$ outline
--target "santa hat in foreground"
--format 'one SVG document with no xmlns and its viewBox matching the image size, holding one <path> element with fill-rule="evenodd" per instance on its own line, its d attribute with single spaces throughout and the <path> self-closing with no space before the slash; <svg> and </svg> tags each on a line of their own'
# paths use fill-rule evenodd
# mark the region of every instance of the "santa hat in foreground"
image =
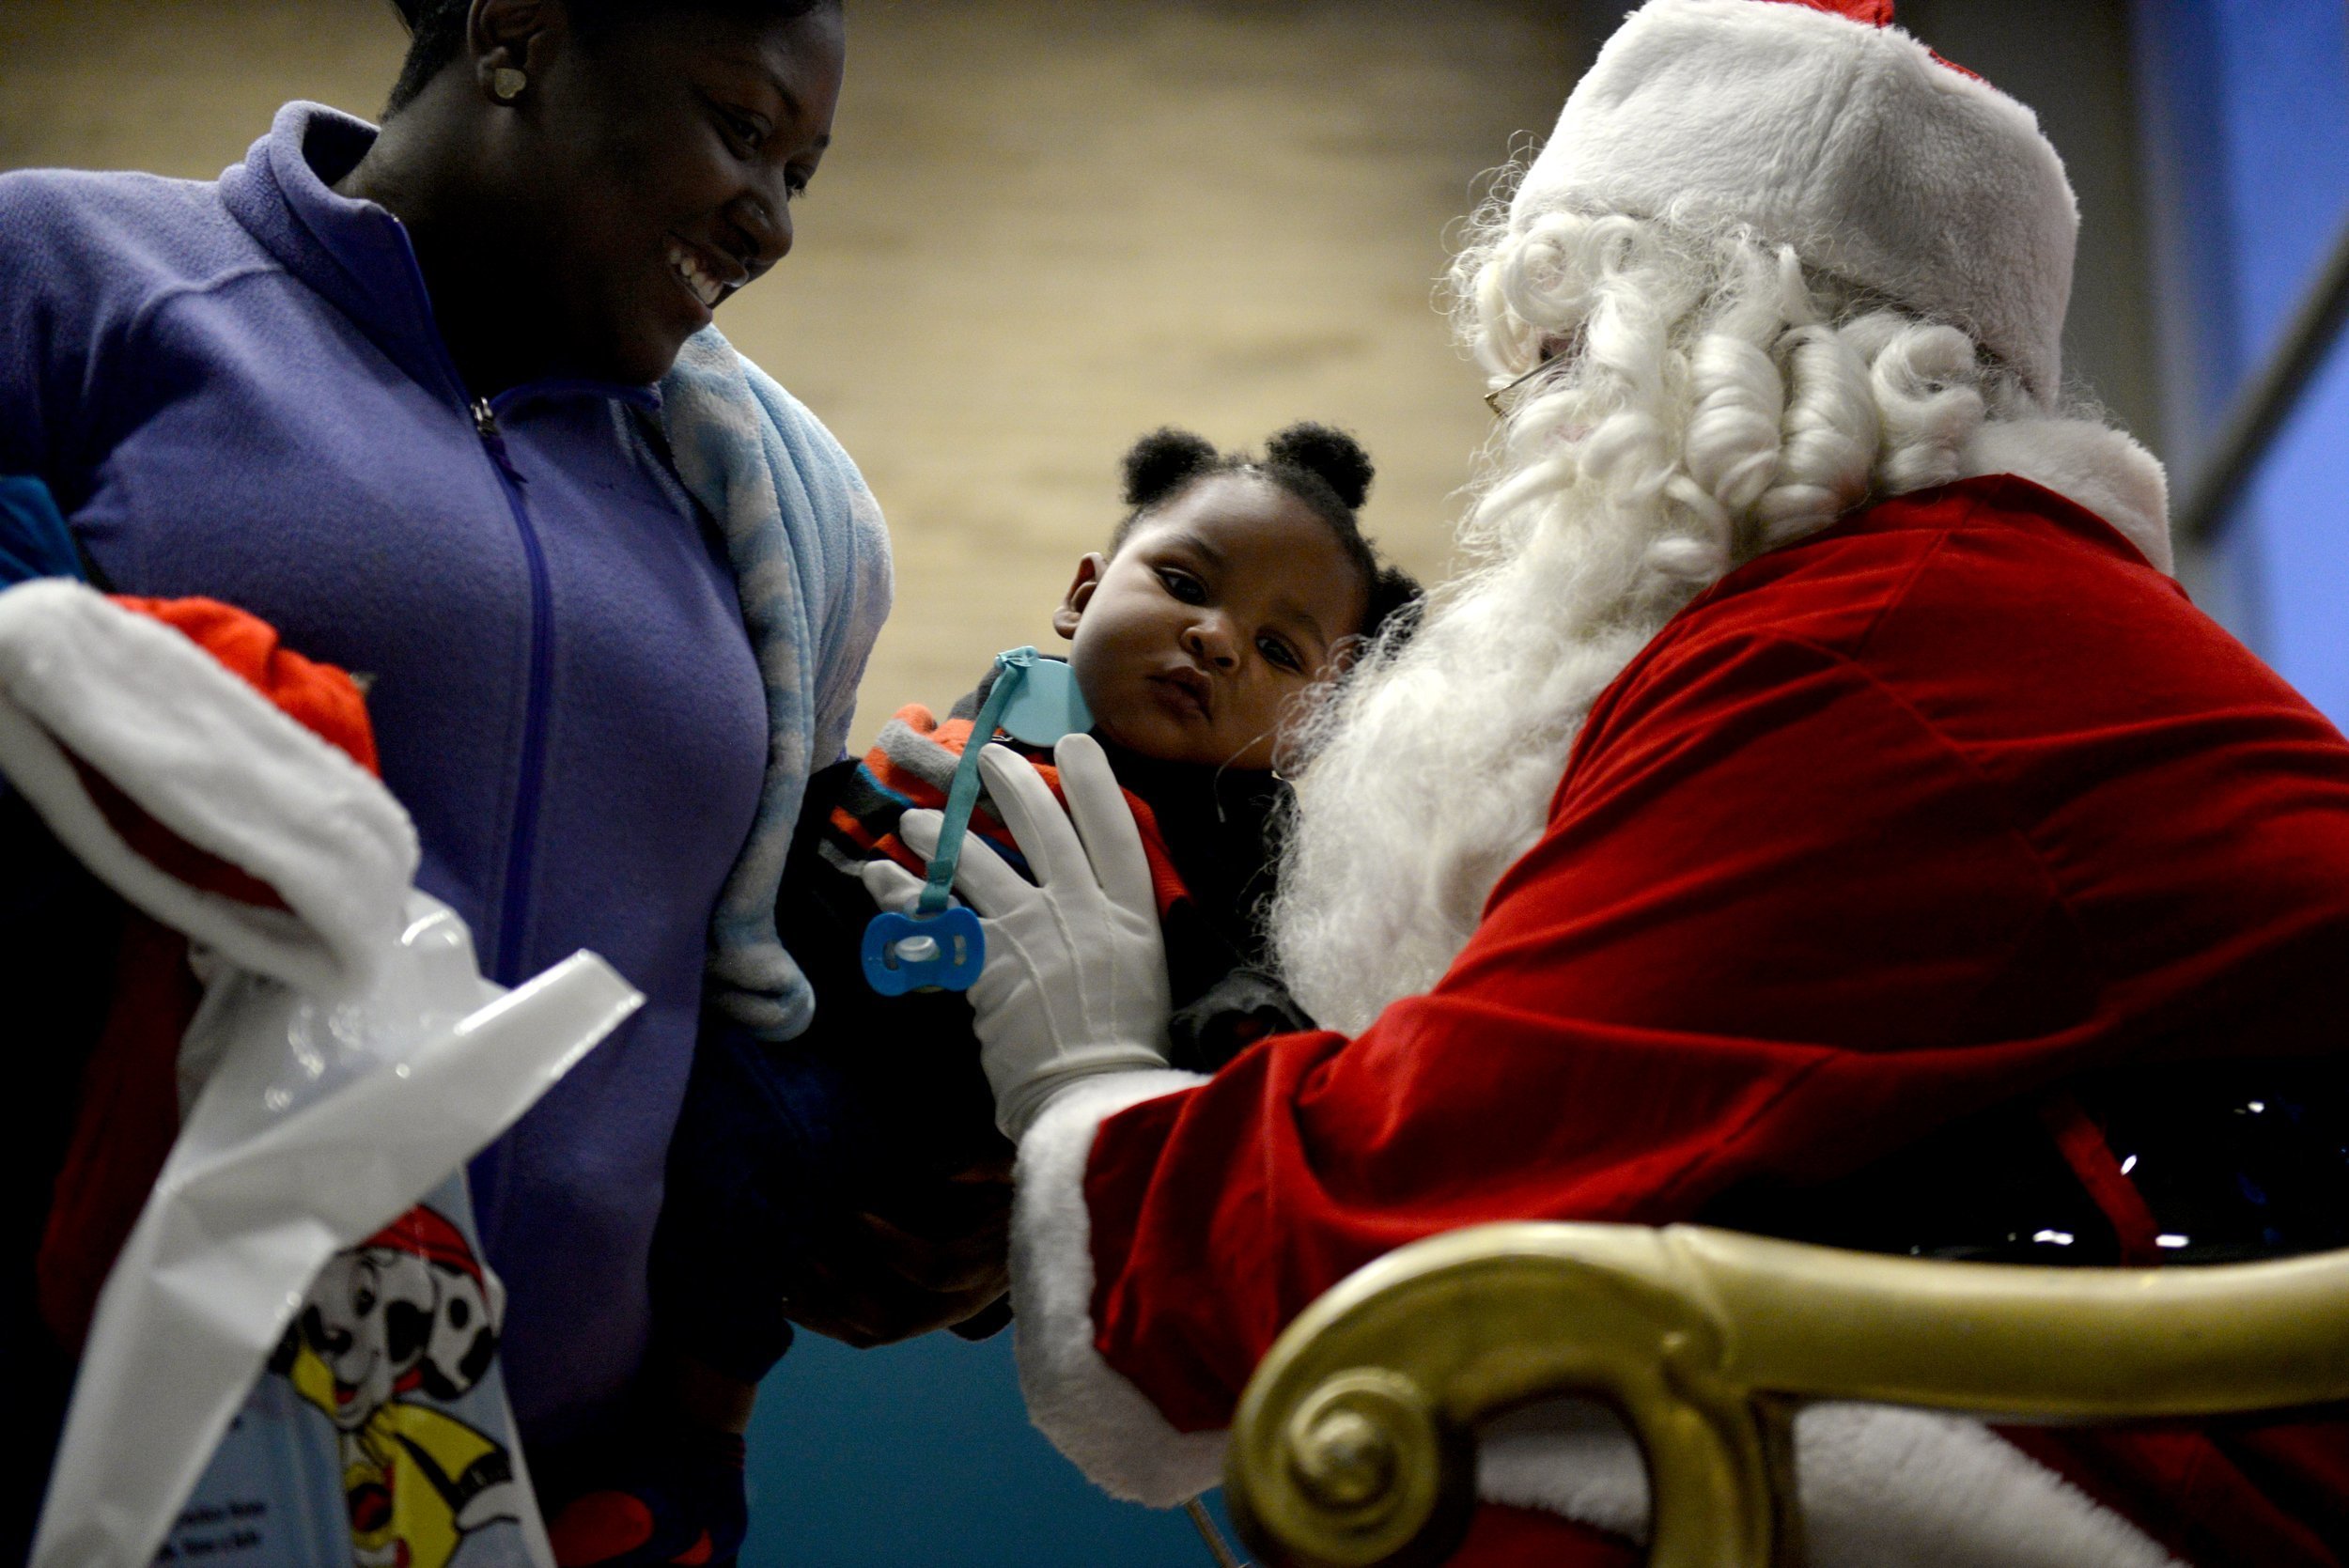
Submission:
<svg viewBox="0 0 2349 1568">
<path fill-rule="evenodd" d="M 2061 332 L 2069 296 L 2077 228 L 2077 204 L 2060 159 L 2029 109 L 1892 26 L 1892 0 L 1650 0 L 1616 32 L 1568 100 L 1556 129 L 1515 194 L 1510 216 L 1518 228 L 1548 210 L 1611 211 L 1705 226 L 1733 223 L 1794 250 L 1808 264 L 1963 331 L 2018 376 L 2042 404 L 2052 404 L 2061 381 Z"/>
<path fill-rule="evenodd" d="M 22 795 L 68 850 L 132 906 L 240 968 L 320 997 L 365 992 L 399 933 L 420 850 L 412 820 L 376 776 L 372 737 L 358 690 L 347 675 L 283 649 L 273 629 L 212 600 L 111 599 L 74 581 L 46 578 L 0 592 L 0 781 Z"/>
</svg>

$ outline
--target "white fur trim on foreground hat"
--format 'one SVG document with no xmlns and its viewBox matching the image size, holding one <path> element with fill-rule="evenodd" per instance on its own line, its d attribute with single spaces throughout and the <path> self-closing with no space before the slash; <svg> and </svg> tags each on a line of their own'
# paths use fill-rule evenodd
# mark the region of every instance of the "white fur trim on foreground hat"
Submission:
<svg viewBox="0 0 2349 1568">
<path fill-rule="evenodd" d="M 22 793 L 68 848 L 127 901 L 239 966 L 319 995 L 364 986 L 398 933 L 403 901 L 419 859 L 415 831 L 405 811 L 362 766 L 278 709 L 180 631 L 66 580 L 39 580 L 0 593 L 0 773 Z M 288 908 L 263 908 L 185 884 L 137 853 L 107 821 L 72 765 L 75 760 L 105 778 L 166 831 L 273 888 Z"/>
<path fill-rule="evenodd" d="M 1808 1561 L 1814 1568 L 2163 1568 L 2172 1560 L 2134 1527 L 1972 1420 L 1888 1407 L 1829 1404 L 1800 1414 L 1796 1432 Z M 1011 1260 L 1019 1377 L 1033 1421 L 1096 1484 L 1125 1499 L 1168 1508 L 1221 1484 L 1226 1433 L 1182 1434 L 1097 1352 L 1091 1304 L 1095 1282 L 1083 1180 L 1099 1124 L 1127 1108 L 1206 1081 L 1191 1074 L 1170 1071 L 1103 1075 L 1054 1098 L 1019 1144 Z M 1563 1402 L 1519 1413 L 1494 1426 L 1479 1446 L 1479 1493 L 1486 1500 L 1547 1511 L 1637 1540 L 1646 1537 L 1649 1488 L 1636 1446 L 1608 1412 Z"/>
<path fill-rule="evenodd" d="M 1939 60 L 1909 35 L 1785 0 L 1651 0 L 1616 31 L 1568 100 L 1554 132 L 1525 176 L 1511 207 L 1519 229 L 1548 210 L 1605 210 L 1702 226 L 1742 224 L 1807 263 L 1962 330 L 2018 374 L 2042 404 L 2052 404 L 2061 383 L 2061 333 L 2072 284 L 2077 208 L 2060 158 L 2025 105 Z"/>
</svg>

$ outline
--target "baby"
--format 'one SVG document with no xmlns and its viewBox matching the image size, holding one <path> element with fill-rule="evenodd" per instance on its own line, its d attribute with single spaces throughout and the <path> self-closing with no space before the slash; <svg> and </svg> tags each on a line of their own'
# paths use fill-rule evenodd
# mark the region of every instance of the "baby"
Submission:
<svg viewBox="0 0 2349 1568">
<path fill-rule="evenodd" d="M 1151 855 L 1169 966 L 1174 1064 L 1211 1071 L 1262 1034 L 1308 1023 L 1264 970 L 1257 911 L 1272 887 L 1267 831 L 1286 790 L 1271 770 L 1279 743 L 1324 683 L 1419 592 L 1409 577 L 1382 564 L 1356 520 L 1374 470 L 1353 438 L 1321 425 L 1297 424 L 1272 437 L 1262 458 L 1221 453 L 1199 436 L 1165 429 L 1141 439 L 1125 458 L 1127 515 L 1105 551 L 1084 555 L 1051 621 Z M 1011 1151 L 996 1131 L 966 1001 L 953 992 L 877 996 L 862 975 L 858 944 L 876 910 L 856 870 L 880 854 L 922 869 L 895 833 L 907 808 L 939 805 L 994 675 L 939 721 L 918 705 L 898 712 L 865 759 L 838 764 L 812 778 L 777 910 L 778 931 L 815 986 L 818 1012 L 807 1035 L 777 1047 L 718 1027 L 704 1036 L 675 1141 L 653 1266 L 654 1313 L 673 1405 L 728 1425 L 747 1412 L 753 1388 L 789 1344 L 792 1296 L 811 1291 L 805 1265 L 826 1230 L 918 1188 L 932 1210 L 953 1173 L 1003 1161 Z M 1023 870 L 1016 846 L 982 802 L 971 829 Z M 974 1337 L 1003 1325 L 1001 1304 L 957 1330 Z M 855 1341 L 883 1332 L 826 1322 L 827 1329 Z"/>
</svg>

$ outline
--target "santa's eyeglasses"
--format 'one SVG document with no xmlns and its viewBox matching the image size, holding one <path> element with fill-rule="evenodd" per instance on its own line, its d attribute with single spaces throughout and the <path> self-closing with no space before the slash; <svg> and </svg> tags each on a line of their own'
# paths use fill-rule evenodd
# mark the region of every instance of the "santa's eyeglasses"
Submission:
<svg viewBox="0 0 2349 1568">
<path fill-rule="evenodd" d="M 1496 418 L 1506 418 L 1522 399 L 1524 391 L 1532 383 L 1555 367 L 1563 356 L 1555 352 L 1545 352 L 1540 361 L 1532 368 L 1512 381 L 1485 395 L 1484 401 Z"/>
</svg>

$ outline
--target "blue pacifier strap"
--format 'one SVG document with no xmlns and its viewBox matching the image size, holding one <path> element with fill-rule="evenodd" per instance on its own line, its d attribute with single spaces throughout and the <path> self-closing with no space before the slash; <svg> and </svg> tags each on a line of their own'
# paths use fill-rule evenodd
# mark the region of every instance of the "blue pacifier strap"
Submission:
<svg viewBox="0 0 2349 1568">
<path fill-rule="evenodd" d="M 1000 728 L 1030 745 L 1048 744 L 1092 722 L 1071 673 L 1066 665 L 1044 661 L 1033 646 L 997 655 L 997 674 L 949 783 L 939 840 L 913 911 L 883 910 L 868 923 L 860 948 L 860 962 L 869 986 L 880 996 L 899 996 L 914 991 L 966 992 L 976 980 L 985 962 L 986 932 L 973 910 L 952 903 L 952 890 L 980 786 L 979 761 Z"/>
<path fill-rule="evenodd" d="M 997 676 L 974 722 L 972 733 L 950 781 L 939 842 L 929 862 L 927 877 L 916 908 L 919 917 L 934 916 L 947 909 L 969 822 L 980 791 L 979 761 L 986 746 L 992 741 L 1000 718 L 1022 681 L 1036 654 L 1033 647 L 1019 648 L 997 656 Z"/>
</svg>

